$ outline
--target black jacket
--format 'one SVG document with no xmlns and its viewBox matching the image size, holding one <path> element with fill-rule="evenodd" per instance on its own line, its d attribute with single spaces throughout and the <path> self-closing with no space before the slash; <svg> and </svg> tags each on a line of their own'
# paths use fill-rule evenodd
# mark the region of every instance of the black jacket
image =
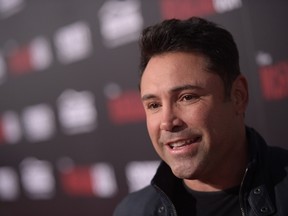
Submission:
<svg viewBox="0 0 288 216">
<path fill-rule="evenodd" d="M 253 129 L 247 127 L 247 135 L 249 146 L 250 158 L 251 158 L 241 185 L 239 195 L 241 212 L 243 216 L 266 216 L 270 215 L 279 216 L 288 216 L 288 151 L 277 147 L 268 147 L 262 137 Z M 156 174 L 152 180 L 150 185 L 139 191 L 130 194 L 119 204 L 114 213 L 114 216 L 177 216 L 175 208 L 171 200 L 173 196 L 173 189 L 177 188 L 176 185 L 181 183 L 181 180 L 174 176 L 168 166 L 163 161 L 159 167 Z"/>
</svg>

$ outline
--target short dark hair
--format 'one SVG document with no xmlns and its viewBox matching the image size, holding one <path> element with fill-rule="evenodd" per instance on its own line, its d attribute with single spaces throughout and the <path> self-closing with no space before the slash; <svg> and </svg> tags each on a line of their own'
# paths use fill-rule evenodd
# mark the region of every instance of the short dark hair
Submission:
<svg viewBox="0 0 288 216">
<path fill-rule="evenodd" d="M 213 22 L 197 17 L 191 17 L 191 18 L 184 20 L 173 19 L 165 20 L 158 24 L 148 27 L 144 29 L 139 43 L 141 51 L 140 70 L 140 75 L 141 77 L 150 59 L 154 56 L 169 52 L 180 52 L 197 53 L 203 55 L 208 61 L 208 71 L 218 74 L 220 76 L 224 83 L 225 92 L 226 96 L 230 96 L 231 87 L 233 82 L 240 73 L 239 59 L 239 55 L 236 43 L 235 43 L 231 33 Z"/>
</svg>

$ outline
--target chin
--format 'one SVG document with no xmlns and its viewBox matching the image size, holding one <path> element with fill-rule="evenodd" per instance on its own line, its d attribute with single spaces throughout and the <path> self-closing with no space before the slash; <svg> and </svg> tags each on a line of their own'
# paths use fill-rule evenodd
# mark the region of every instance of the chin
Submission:
<svg viewBox="0 0 288 216">
<path fill-rule="evenodd" d="M 174 175 L 179 178 L 182 179 L 195 179 L 196 174 L 195 172 L 195 168 L 190 166 L 192 165 L 190 163 L 189 166 L 183 164 L 179 164 L 179 165 L 170 166 Z"/>
</svg>

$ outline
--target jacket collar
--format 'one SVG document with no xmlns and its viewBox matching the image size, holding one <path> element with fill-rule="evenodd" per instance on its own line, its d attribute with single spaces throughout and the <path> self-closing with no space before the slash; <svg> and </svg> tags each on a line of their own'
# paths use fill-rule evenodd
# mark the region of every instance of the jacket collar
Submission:
<svg viewBox="0 0 288 216">
<path fill-rule="evenodd" d="M 243 179 L 240 194 L 245 200 L 247 199 L 250 207 L 257 215 L 261 215 L 265 216 L 273 214 L 275 212 L 275 208 L 272 200 L 273 194 L 273 190 L 271 182 L 269 175 L 268 165 L 269 161 L 268 154 L 268 148 L 266 143 L 264 140 L 254 129 L 246 127 L 246 133 L 250 158 L 250 161 L 247 167 L 245 175 Z"/>
<path fill-rule="evenodd" d="M 176 177 L 172 172 L 170 167 L 163 161 L 162 161 L 159 166 L 155 175 L 151 182 L 152 185 L 155 186 L 163 191 L 168 197 L 172 197 L 174 193 L 174 191 L 177 187 L 176 186 L 177 184 L 181 184 L 182 180 Z"/>
</svg>

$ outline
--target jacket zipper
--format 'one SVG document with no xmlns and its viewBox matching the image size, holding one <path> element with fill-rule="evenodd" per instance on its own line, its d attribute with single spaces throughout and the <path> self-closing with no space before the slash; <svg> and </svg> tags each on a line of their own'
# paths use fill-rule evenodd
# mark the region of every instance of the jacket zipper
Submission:
<svg viewBox="0 0 288 216">
<path fill-rule="evenodd" d="M 247 167 L 245 171 L 244 176 L 241 182 L 239 193 L 239 196 L 240 208 L 242 216 L 243 216 L 247 215 L 245 213 L 244 207 L 243 192 L 244 182 L 246 178 L 249 168 Z"/>
</svg>

